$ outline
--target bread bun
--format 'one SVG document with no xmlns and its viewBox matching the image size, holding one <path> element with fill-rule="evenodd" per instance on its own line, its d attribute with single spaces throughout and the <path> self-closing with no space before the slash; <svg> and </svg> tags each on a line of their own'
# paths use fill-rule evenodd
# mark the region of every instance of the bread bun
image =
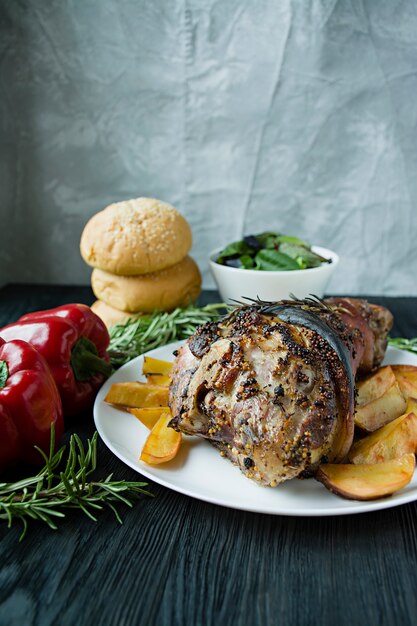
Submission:
<svg viewBox="0 0 417 626">
<path fill-rule="evenodd" d="M 123 322 L 130 318 L 132 319 L 136 319 L 142 316 L 142 313 L 131 313 L 113 308 L 102 301 L 96 300 L 90 308 L 95 314 L 99 316 L 108 328 L 109 328 L 120 322 Z"/>
<path fill-rule="evenodd" d="M 138 276 L 119 276 L 94 268 L 92 275 L 92 289 L 97 298 L 117 309 L 132 312 L 140 311 L 149 313 L 156 309 L 163 311 L 168 311 L 180 306 L 184 306 L 196 299 L 200 292 L 201 284 L 201 275 L 195 262 L 188 256 L 176 264 L 163 270 Z"/>
<path fill-rule="evenodd" d="M 175 264 L 185 257 L 191 248 L 192 240 L 190 227 L 182 215 L 172 206 L 159 200 L 148 198 L 139 198 L 112 204 L 92 217 L 86 225 L 82 234 L 80 245 L 81 255 L 89 265 L 118 275 L 137 275 L 158 271 Z"/>
</svg>

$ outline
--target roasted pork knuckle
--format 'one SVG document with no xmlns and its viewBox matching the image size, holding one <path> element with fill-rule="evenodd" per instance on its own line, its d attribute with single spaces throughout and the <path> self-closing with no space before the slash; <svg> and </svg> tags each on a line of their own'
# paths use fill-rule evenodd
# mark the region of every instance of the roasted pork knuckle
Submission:
<svg viewBox="0 0 417 626">
<path fill-rule="evenodd" d="M 204 437 L 240 468 L 246 476 L 264 485 L 274 486 L 296 476 L 313 474 L 321 462 L 338 463 L 345 458 L 352 444 L 354 422 L 355 378 L 357 372 L 367 373 L 380 364 L 385 352 L 388 333 L 392 325 L 392 315 L 385 308 L 352 298 L 334 298 L 326 300 L 286 301 L 274 303 L 257 302 L 237 308 L 217 322 L 201 326 L 179 351 L 174 364 L 168 402 L 173 416 L 170 426 L 184 433 Z"/>
</svg>

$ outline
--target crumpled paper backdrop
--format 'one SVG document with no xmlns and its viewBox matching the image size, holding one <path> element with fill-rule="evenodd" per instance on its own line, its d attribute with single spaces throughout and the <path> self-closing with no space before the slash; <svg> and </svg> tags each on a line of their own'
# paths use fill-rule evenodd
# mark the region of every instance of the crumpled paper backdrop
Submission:
<svg viewBox="0 0 417 626">
<path fill-rule="evenodd" d="M 203 271 L 206 288 L 213 286 L 207 267 L 208 252 L 246 234 L 274 228 L 331 248 L 341 254 L 341 263 L 328 290 L 337 293 L 400 294 L 417 295 L 417 14 L 414 3 L 374 0 L 339 2 L 332 0 L 299 1 L 185 0 L 181 2 L 106 0 L 40 2 L 0 0 L 0 137 L 2 158 L 0 168 L 0 279 L 4 282 L 22 281 L 88 283 L 90 271 L 77 253 L 81 230 L 91 215 L 113 201 L 143 195 L 155 196 L 174 203 L 190 221 L 194 236 L 193 254 Z"/>
</svg>

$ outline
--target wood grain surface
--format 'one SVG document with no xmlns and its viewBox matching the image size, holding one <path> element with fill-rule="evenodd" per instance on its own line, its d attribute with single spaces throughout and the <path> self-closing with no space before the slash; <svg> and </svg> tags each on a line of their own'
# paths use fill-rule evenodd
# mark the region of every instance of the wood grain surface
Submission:
<svg viewBox="0 0 417 626">
<path fill-rule="evenodd" d="M 55 532 L 40 524 L 32 524 L 24 541 L 18 544 L 20 527 L 7 528 L 0 524 L 0 626 L 165 625 L 307 625 L 330 626 L 415 624 L 417 613 L 417 503 L 369 514 L 330 518 L 295 518 L 247 513 L 223 508 L 186 497 L 155 484 L 150 485 L 155 498 L 142 498 L 133 509 L 123 509 L 124 524 L 120 526 L 109 511 L 102 512 L 96 525 L 78 512 L 70 512 Z M 8 286 L 0 291 L 0 325 L 12 321 L 25 312 L 73 301 L 92 303 L 93 296 L 89 288 L 28 286 Z M 417 299 L 397 298 L 372 298 L 392 309 L 396 319 L 394 335 L 417 336 Z M 100 442 L 98 476 L 114 472 L 115 477 L 136 480 L 139 475 L 124 465 Z M 94 430 L 92 415 L 84 415 L 73 422 L 69 429 L 90 437 Z M 216 294 L 206 293 L 204 301 L 216 299 Z"/>
</svg>

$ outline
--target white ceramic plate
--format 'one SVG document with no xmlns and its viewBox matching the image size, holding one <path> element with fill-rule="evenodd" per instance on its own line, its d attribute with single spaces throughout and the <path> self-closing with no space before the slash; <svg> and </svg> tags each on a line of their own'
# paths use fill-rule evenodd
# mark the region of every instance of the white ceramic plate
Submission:
<svg viewBox="0 0 417 626">
<path fill-rule="evenodd" d="M 152 467 L 138 460 L 141 449 L 149 432 L 133 415 L 106 404 L 103 399 L 114 382 L 141 380 L 143 355 L 125 365 L 109 378 L 98 394 L 94 407 L 94 419 L 99 434 L 110 450 L 121 460 L 147 478 L 183 494 L 208 502 L 232 508 L 263 513 L 294 516 L 330 516 L 375 511 L 417 500 L 417 471 L 410 485 L 391 497 L 369 502 L 360 502 L 345 500 L 333 494 L 314 479 L 289 481 L 275 488 L 264 488 L 246 478 L 231 462 L 219 455 L 218 451 L 207 442 L 196 437 L 184 437 L 179 453 L 174 460 L 166 464 Z M 417 357 L 412 354 L 388 347 L 385 363 L 403 363 L 417 365 Z M 171 361 L 173 351 L 183 343 L 179 342 L 150 351 L 147 355 Z"/>
</svg>

